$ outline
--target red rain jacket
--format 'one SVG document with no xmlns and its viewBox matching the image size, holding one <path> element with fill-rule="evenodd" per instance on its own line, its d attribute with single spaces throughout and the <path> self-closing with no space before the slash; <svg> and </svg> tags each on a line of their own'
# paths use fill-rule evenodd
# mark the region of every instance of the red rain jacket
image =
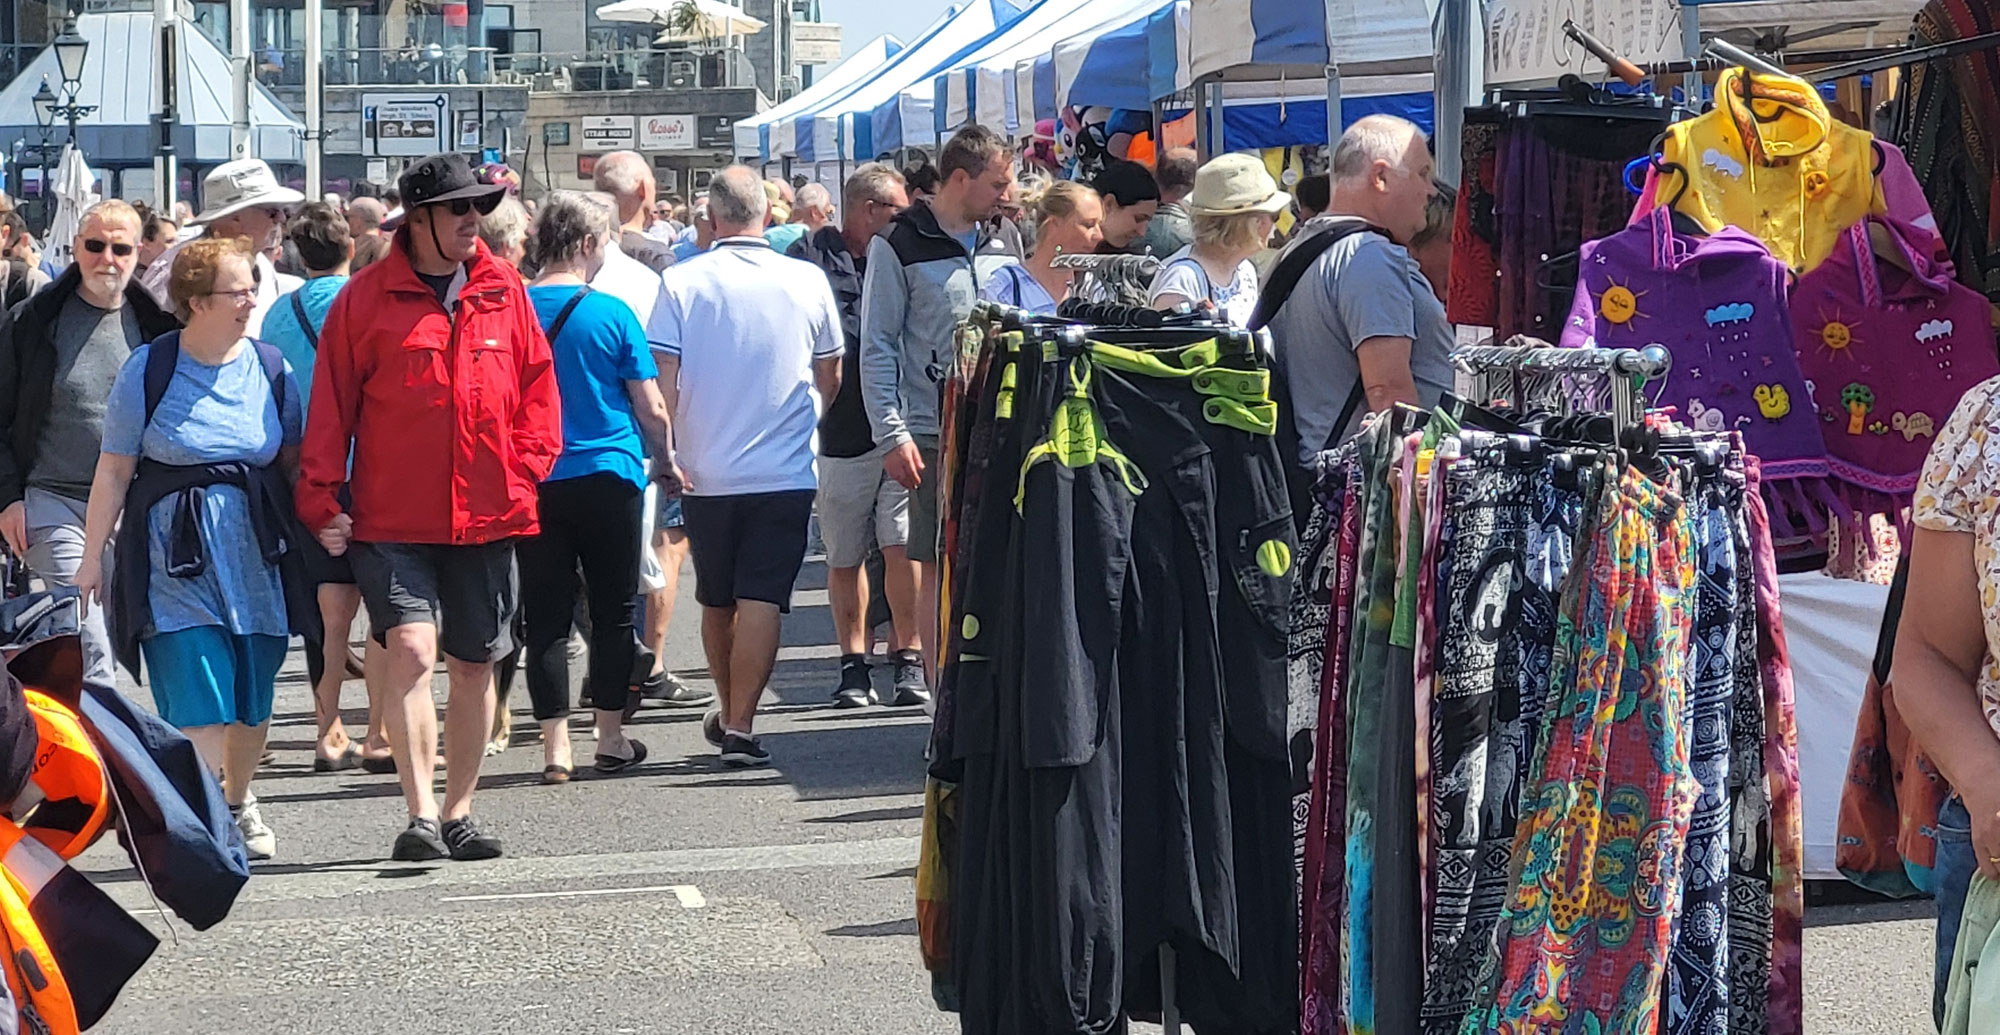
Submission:
<svg viewBox="0 0 2000 1035">
<path fill-rule="evenodd" d="M 336 297 L 321 331 L 296 496 L 299 518 L 316 534 L 343 511 L 337 495 L 344 484 L 350 489 L 355 539 L 368 542 L 478 544 L 538 533 L 537 490 L 562 449 L 560 403 L 550 348 L 519 277 L 479 243 L 449 310 L 417 275 L 400 239 L 384 257 L 355 275 Z"/>
</svg>

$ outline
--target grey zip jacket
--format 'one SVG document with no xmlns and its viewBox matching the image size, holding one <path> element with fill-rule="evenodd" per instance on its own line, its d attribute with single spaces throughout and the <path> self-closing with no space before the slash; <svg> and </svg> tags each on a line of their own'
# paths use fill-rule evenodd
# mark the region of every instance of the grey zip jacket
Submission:
<svg viewBox="0 0 2000 1035">
<path fill-rule="evenodd" d="M 869 244 L 860 308 L 860 376 L 863 402 L 877 445 L 893 448 L 918 436 L 935 437 L 939 432 L 940 387 L 952 359 L 954 327 L 968 317 L 984 283 L 1001 267 L 1017 260 L 1009 246 L 982 224 L 973 254 L 941 229 L 927 203 L 912 204 Z"/>
</svg>

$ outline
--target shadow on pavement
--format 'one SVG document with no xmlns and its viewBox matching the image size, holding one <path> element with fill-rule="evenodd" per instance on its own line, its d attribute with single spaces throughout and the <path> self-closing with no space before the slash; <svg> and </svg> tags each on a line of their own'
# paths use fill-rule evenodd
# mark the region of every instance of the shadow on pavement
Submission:
<svg viewBox="0 0 2000 1035">
<path fill-rule="evenodd" d="M 869 938 L 882 937 L 916 936 L 918 932 L 915 918 L 911 917 L 898 920 L 869 924 L 847 925 L 830 929 L 825 932 L 828 936 Z"/>
</svg>

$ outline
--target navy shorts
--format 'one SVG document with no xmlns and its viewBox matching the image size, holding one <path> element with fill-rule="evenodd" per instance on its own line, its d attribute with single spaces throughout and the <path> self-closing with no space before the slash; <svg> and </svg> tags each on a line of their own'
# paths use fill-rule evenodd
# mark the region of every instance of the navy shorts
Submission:
<svg viewBox="0 0 2000 1035">
<path fill-rule="evenodd" d="M 804 559 L 815 491 L 808 490 L 726 496 L 682 496 L 683 512 L 696 579 L 696 601 L 706 607 L 730 607 L 743 600 L 771 603 L 788 613 L 793 589 Z"/>
</svg>

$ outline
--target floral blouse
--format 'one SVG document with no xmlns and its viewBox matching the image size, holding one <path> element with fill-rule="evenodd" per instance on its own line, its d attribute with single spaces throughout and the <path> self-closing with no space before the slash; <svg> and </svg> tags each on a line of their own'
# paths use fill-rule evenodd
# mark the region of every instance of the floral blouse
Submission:
<svg viewBox="0 0 2000 1035">
<path fill-rule="evenodd" d="M 2000 735 L 2000 376 L 1979 384 L 1963 396 L 1945 427 L 1939 433 L 1927 459 L 1914 498 L 1913 523 L 1932 531 L 1972 533 L 1987 648 L 1978 687 L 1982 706 L 1990 726 Z"/>
</svg>

